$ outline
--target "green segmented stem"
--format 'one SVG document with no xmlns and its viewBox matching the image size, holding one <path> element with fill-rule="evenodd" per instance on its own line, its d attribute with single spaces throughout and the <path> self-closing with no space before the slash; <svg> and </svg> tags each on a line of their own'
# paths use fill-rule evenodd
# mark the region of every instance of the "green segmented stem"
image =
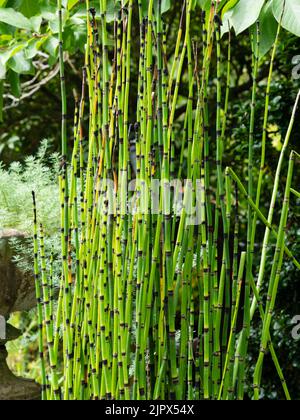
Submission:
<svg viewBox="0 0 300 420">
<path fill-rule="evenodd" d="M 36 282 L 43 395 L 43 399 L 89 400 L 244 399 L 244 382 L 248 377 L 248 335 L 253 315 L 257 306 L 263 323 L 262 350 L 269 350 L 287 399 L 290 395 L 270 334 L 270 325 L 275 304 L 283 252 L 298 269 L 300 265 L 283 242 L 283 235 L 287 211 L 287 194 L 300 195 L 295 189 L 287 190 L 280 227 L 273 225 L 273 208 L 266 219 L 256 197 L 253 173 L 258 60 L 255 54 L 260 39 L 253 48 L 253 84 L 249 135 L 248 168 L 248 185 L 246 189 L 233 169 L 223 167 L 228 146 L 231 68 L 231 33 L 224 42 L 220 33 L 219 1 L 213 1 L 209 10 L 201 14 L 200 45 L 194 43 L 194 20 L 199 10 L 193 0 L 183 1 L 175 46 L 168 44 L 168 15 L 163 14 L 162 0 L 147 2 L 147 11 L 139 1 L 139 40 L 134 39 L 135 4 L 134 0 L 116 2 L 113 23 L 109 20 L 110 6 L 108 0 L 100 0 L 96 9 L 86 0 L 87 24 L 87 42 L 85 50 L 81 98 L 75 97 L 75 110 L 72 153 L 68 162 L 66 128 L 66 90 L 63 65 L 61 69 L 63 159 L 59 178 L 61 214 L 61 258 L 49 257 L 45 249 L 47 233 L 41 228 L 39 244 L 37 233 L 36 205 L 34 196 L 34 269 Z M 256 287 L 252 261 L 256 234 L 255 220 L 260 220 L 266 228 L 265 246 L 271 233 L 278 241 L 269 288 L 269 301 L 265 311 L 260 293 L 260 281 Z M 272 203 L 276 202 L 279 180 L 297 109 L 299 93 L 278 165 Z M 237 320 L 240 309 L 245 278 L 244 327 L 241 334 L 237 333 Z M 247 249 L 244 240 L 239 207 L 247 204 Z M 263 361 L 260 353 L 255 375 L 255 398 L 259 394 Z M 55 264 L 61 266 L 58 299 L 54 306 Z M 63 7 L 58 1 L 60 22 L 59 39 L 63 39 Z M 268 87 L 269 95 L 279 29 L 273 51 Z M 183 209 L 175 213 L 176 199 L 181 196 Z M 263 178 L 260 174 L 257 193 L 260 199 Z M 134 64 L 138 69 L 137 81 L 131 73 Z M 60 41 L 60 60 L 63 64 L 63 45 Z M 189 93 L 183 105 L 182 95 L 185 90 Z M 261 158 L 266 163 L 264 143 Z M 139 57 L 133 49 L 138 41 Z M 227 59 L 222 60 L 225 42 Z M 267 128 L 268 114 L 266 110 L 264 127 Z M 182 117 L 176 117 L 184 104 Z M 259 269 L 264 272 L 263 257 Z M 157 193 L 154 182 L 161 186 Z"/>
<path fill-rule="evenodd" d="M 268 80 L 266 89 L 265 106 L 263 128 L 262 142 L 261 159 L 259 177 L 257 186 L 256 199 L 256 204 L 258 208 L 260 206 L 260 202 L 263 179 L 265 169 L 266 153 L 267 127 L 269 118 L 270 106 L 270 100 L 271 84 L 273 75 L 273 71 L 275 62 L 276 54 L 280 37 L 282 20 L 284 16 L 286 1 L 287 0 L 283 0 L 283 6 L 281 16 L 278 25 L 276 36 L 273 47 L 271 57 L 269 71 Z M 254 214 L 252 232 L 253 238 L 255 238 L 257 218 Z M 259 53 L 259 49 L 257 49 L 257 54 Z"/>
<path fill-rule="evenodd" d="M 65 79 L 64 58 L 63 35 L 63 17 L 62 0 L 57 0 L 58 15 L 59 31 L 59 57 L 60 69 L 61 87 L 62 109 L 62 132 L 61 136 L 62 142 L 62 155 L 64 162 L 67 158 L 67 105 L 66 86 Z"/>
<path fill-rule="evenodd" d="M 260 351 L 254 374 L 254 399 L 258 401 L 260 394 L 260 388 L 263 364 L 268 345 L 269 336 L 271 323 L 275 306 L 279 283 L 281 276 L 281 271 L 284 255 L 285 234 L 289 210 L 290 196 L 290 192 L 293 174 L 295 159 L 295 153 L 292 151 L 290 158 L 283 206 L 282 208 L 280 224 L 278 232 L 277 240 L 269 286 L 267 305 L 263 324 L 263 328 Z"/>
<path fill-rule="evenodd" d="M 57 358 L 56 354 L 54 350 L 54 335 L 51 311 L 51 303 L 52 299 L 51 294 L 52 286 L 48 281 L 46 264 L 45 247 L 43 226 L 41 224 L 40 229 L 40 256 L 41 260 L 42 280 L 43 299 L 44 311 L 44 315 L 46 334 L 49 356 L 51 372 L 52 391 L 53 391 L 55 400 L 60 400 L 60 392 L 58 382 L 58 378 L 56 370 L 57 364 Z"/>
<path fill-rule="evenodd" d="M 273 221 L 276 200 L 278 192 L 280 177 L 285 155 L 287 150 L 293 128 L 295 120 L 296 113 L 298 106 L 300 98 L 300 91 L 297 96 L 296 100 L 289 125 L 279 159 L 276 171 L 275 178 L 272 195 L 268 217 L 268 223 L 271 225 Z M 270 234 L 270 230 L 267 226 L 266 229 L 263 243 L 260 267 L 257 283 L 258 292 L 260 291 L 262 284 L 264 276 L 265 270 L 266 260 L 268 249 Z M 252 303 L 251 312 L 251 318 L 253 318 L 254 312 L 256 307 L 256 303 L 255 298 Z"/>
<path fill-rule="evenodd" d="M 32 192 L 33 204 L 34 235 L 33 239 L 34 247 L 34 268 L 35 286 L 37 302 L 38 320 L 39 342 L 39 352 L 41 367 L 42 389 L 42 400 L 47 400 L 47 386 L 46 367 L 44 349 L 43 319 L 43 304 L 41 282 L 40 278 L 39 263 L 39 258 L 38 251 L 39 253 L 38 235 L 37 216 L 37 212 L 36 199 L 35 192 Z"/>
<path fill-rule="evenodd" d="M 278 234 L 275 228 L 271 225 L 263 214 L 256 205 L 252 199 L 248 197 L 247 192 L 241 181 L 232 169 L 233 168 L 227 168 L 227 170 L 230 174 L 230 175 L 237 184 L 238 187 L 243 196 L 245 197 L 250 205 L 257 215 L 260 220 L 264 223 L 264 225 L 270 229 L 274 237 L 277 239 L 278 235 Z M 287 246 L 285 246 L 284 249 L 286 254 L 291 260 L 295 266 L 296 268 L 300 269 L 300 264 L 297 260 L 293 255 Z"/>
<path fill-rule="evenodd" d="M 238 283 L 236 299 L 235 307 L 231 325 L 230 334 L 228 342 L 228 346 L 226 354 L 226 358 L 223 370 L 223 373 L 221 385 L 219 391 L 218 399 L 221 400 L 222 396 L 222 393 L 229 363 L 230 360 L 233 356 L 233 349 L 232 347 L 235 334 L 237 320 L 240 301 L 242 288 L 243 278 L 246 260 L 246 252 L 242 253 L 238 275 Z"/>
<path fill-rule="evenodd" d="M 293 194 L 298 198 L 300 198 L 300 193 L 292 188 L 291 189 L 291 193 Z"/>
<path fill-rule="evenodd" d="M 246 272 L 245 295 L 243 326 L 243 331 L 241 337 L 240 346 L 238 350 L 239 365 L 238 378 L 238 397 L 241 401 L 244 397 L 245 381 L 245 360 L 247 353 L 250 331 L 251 314 L 250 313 L 250 294 L 251 290 L 250 283 L 250 279 L 252 275 L 253 255 L 253 251 L 251 242 L 252 236 L 252 230 L 253 210 L 248 202 L 248 208 L 247 217 L 248 221 L 247 226 L 247 255 Z M 251 109 L 249 135 L 248 166 L 248 197 L 253 198 L 254 189 L 253 186 L 253 168 L 254 146 L 254 133 L 256 110 L 257 80 L 259 66 L 258 53 L 260 45 L 260 34 L 259 21 L 256 24 L 256 42 L 254 45 L 254 37 L 252 34 L 253 76 L 253 81 L 251 105 Z"/>
</svg>

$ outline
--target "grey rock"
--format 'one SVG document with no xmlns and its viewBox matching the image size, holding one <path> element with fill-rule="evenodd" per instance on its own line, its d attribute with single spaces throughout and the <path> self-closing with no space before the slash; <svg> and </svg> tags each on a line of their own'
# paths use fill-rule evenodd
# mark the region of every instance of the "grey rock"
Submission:
<svg viewBox="0 0 300 420">
<path fill-rule="evenodd" d="M 19 378 L 12 374 L 12 373 L 8 368 L 6 363 L 7 353 L 4 347 L 0 347 L 0 400 L 2 401 L 9 400 L 13 401 L 22 400 L 39 400 L 41 393 L 40 386 L 33 381 Z"/>
<path fill-rule="evenodd" d="M 0 350 L 0 400 L 39 400 L 41 395 L 40 386 L 33 381 L 16 377 L 9 369 L 6 362 L 7 354 L 5 342 L 14 340 L 20 336 L 20 332 L 10 325 L 5 324 L 5 320 L 11 313 L 19 311 L 26 311 L 36 306 L 35 287 L 33 276 L 22 273 L 13 262 L 13 252 L 10 246 L 10 239 L 15 238 L 25 238 L 24 234 L 15 230 L 0 230 L 0 319 L 1 323 Z"/>
<path fill-rule="evenodd" d="M 2 346 L 8 342 L 9 341 L 13 341 L 20 337 L 22 335 L 21 331 L 17 329 L 11 325 L 10 324 L 6 324 L 5 333 L 5 339 L 1 339 L 0 337 L 0 346 Z"/>
<path fill-rule="evenodd" d="M 0 298 L 0 315 L 7 316 L 11 313 L 19 311 L 26 311 L 31 309 L 36 306 L 35 287 L 33 276 L 21 272 L 12 261 L 13 253 L 9 243 L 9 239 L 14 238 L 24 238 L 24 234 L 21 233 L 14 230 L 0 230 L 0 291 L 1 289 Z"/>
</svg>

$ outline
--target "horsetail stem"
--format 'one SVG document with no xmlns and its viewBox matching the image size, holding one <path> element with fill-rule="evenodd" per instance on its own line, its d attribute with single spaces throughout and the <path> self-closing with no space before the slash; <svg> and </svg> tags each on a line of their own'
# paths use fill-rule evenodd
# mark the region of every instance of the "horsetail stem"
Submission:
<svg viewBox="0 0 300 420">
<path fill-rule="evenodd" d="M 286 135 L 284 143 L 281 151 L 276 172 L 274 185 L 268 217 L 268 223 L 271 225 L 273 221 L 276 199 L 278 191 L 280 176 L 285 155 L 287 150 L 291 135 L 295 120 L 295 117 L 299 102 L 300 98 L 300 92 L 299 92 L 296 99 L 288 129 Z M 261 287 L 264 275 L 266 262 L 266 258 L 268 249 L 270 233 L 270 230 L 267 226 L 266 228 L 262 250 L 260 268 L 257 283 L 258 292 Z M 253 317 L 256 305 L 255 297 L 251 308 L 251 317 Z"/>
<path fill-rule="evenodd" d="M 218 399 L 221 400 L 224 385 L 225 377 L 228 371 L 228 367 L 229 361 L 233 356 L 232 347 L 235 334 L 236 325 L 240 301 L 244 270 L 246 261 L 246 253 L 242 253 L 241 258 L 238 276 L 238 284 L 237 291 L 236 300 L 232 322 L 230 332 L 230 336 L 228 342 L 228 347 L 226 355 L 226 359 L 224 364 L 224 368 L 223 372 L 222 381 L 220 386 Z"/>
<path fill-rule="evenodd" d="M 53 255 L 48 274 L 43 227 L 41 227 L 39 247 L 35 195 L 34 202 L 34 267 L 38 304 L 39 338 L 44 399 L 82 400 L 209 399 L 244 399 L 245 382 L 248 377 L 248 344 L 251 322 L 257 305 L 263 322 L 261 334 L 262 348 L 255 371 L 254 392 L 258 399 L 265 351 L 269 349 L 287 399 L 289 392 L 271 337 L 270 329 L 284 253 L 298 269 L 299 264 L 283 241 L 287 218 L 289 193 L 300 196 L 291 186 L 294 153 L 291 161 L 280 226 L 273 226 L 273 208 L 267 219 L 259 205 L 262 187 L 269 99 L 273 68 L 280 30 L 277 34 L 270 65 L 263 136 L 262 165 L 257 186 L 253 173 L 258 62 L 259 28 L 257 23 L 257 43 L 253 47 L 253 83 L 250 119 L 248 161 L 248 184 L 246 188 L 233 169 L 224 167 L 227 149 L 226 138 L 229 127 L 231 64 L 231 34 L 228 41 L 227 59 L 223 60 L 223 42 L 218 1 L 213 1 L 209 11 L 201 13 L 201 33 L 193 41 L 194 0 L 183 1 L 176 44 L 169 58 L 167 28 L 161 0 L 148 2 L 147 9 L 131 0 L 115 7 L 113 23 L 108 20 L 109 6 L 108 0 L 100 0 L 97 10 L 86 0 L 87 37 L 81 96 L 75 102 L 73 151 L 68 163 L 66 120 L 67 107 L 63 60 L 63 5 L 58 0 L 62 107 L 62 163 L 59 181 L 61 213 L 61 276 L 56 308 L 53 304 Z M 264 246 L 268 245 L 270 233 L 278 240 L 269 287 L 269 301 L 264 309 L 260 288 L 264 278 L 266 250 L 262 249 L 259 280 L 255 286 L 254 245 L 258 219 L 266 230 Z M 279 180 L 298 105 L 298 95 L 277 170 L 272 203 L 276 200 Z M 133 31 L 136 5 L 139 16 L 139 58 L 135 58 Z M 243 330 L 238 333 L 237 324 L 242 298 L 243 282 L 245 286 Z M 188 93 L 182 121 L 177 117 L 184 83 Z M 239 206 L 242 199 L 247 205 L 247 229 L 243 233 Z M 132 73 L 132 63 L 138 68 L 137 81 Z M 212 91 L 216 96 L 212 105 L 210 99 Z M 49 350 L 44 353 L 44 342 Z"/>
<path fill-rule="evenodd" d="M 270 62 L 269 70 L 268 79 L 266 90 L 265 105 L 263 125 L 262 143 L 261 156 L 261 160 L 259 173 L 259 177 L 257 186 L 256 199 L 256 204 L 258 208 L 260 204 L 261 193 L 264 173 L 265 169 L 266 153 L 267 129 L 268 122 L 270 109 L 269 105 L 270 103 L 271 85 L 276 55 L 277 50 L 281 32 L 281 25 L 285 12 L 286 0 L 283 1 L 282 11 L 278 25 L 276 36 L 273 46 L 272 51 Z M 253 229 L 252 227 L 253 234 L 253 238 L 255 238 L 257 217 L 258 216 L 254 215 L 253 222 Z M 258 46 L 256 49 L 258 55 L 259 53 L 259 38 L 258 40 Z"/>
<path fill-rule="evenodd" d="M 268 344 L 270 327 L 273 315 L 281 273 L 281 269 L 283 262 L 284 252 L 285 234 L 289 210 L 290 192 L 292 181 L 295 159 L 295 152 L 292 150 L 290 158 L 283 205 L 281 215 L 280 224 L 278 232 L 277 240 L 269 286 L 266 310 L 263 324 L 263 328 L 261 340 L 261 346 L 259 355 L 254 374 L 254 399 L 257 400 L 259 399 L 263 362 Z"/>
<path fill-rule="evenodd" d="M 43 304 L 41 284 L 40 276 L 39 261 L 39 257 L 38 253 L 39 251 L 38 236 L 37 213 L 36 199 L 35 192 L 32 192 L 33 206 L 34 236 L 33 234 L 34 252 L 34 266 L 35 286 L 37 303 L 38 319 L 39 345 L 39 354 L 41 366 L 41 370 L 42 400 L 47 400 L 47 388 L 46 367 L 44 349 L 43 321 Z"/>
</svg>

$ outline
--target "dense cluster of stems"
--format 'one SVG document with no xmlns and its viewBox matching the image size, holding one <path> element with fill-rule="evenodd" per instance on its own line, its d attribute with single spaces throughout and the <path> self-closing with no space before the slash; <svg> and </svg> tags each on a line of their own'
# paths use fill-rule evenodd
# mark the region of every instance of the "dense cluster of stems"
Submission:
<svg viewBox="0 0 300 420">
<path fill-rule="evenodd" d="M 107 0 L 100 0 L 100 15 L 86 1 L 87 19 L 87 39 L 81 99 L 76 102 L 73 154 L 68 160 L 66 121 L 66 92 L 63 61 L 62 4 L 59 0 L 61 81 L 62 93 L 62 160 L 60 181 L 61 215 L 62 272 L 57 305 L 53 304 L 54 296 L 52 274 L 46 270 L 43 226 L 39 230 L 34 199 L 35 223 L 34 239 L 36 284 L 40 330 L 40 351 L 44 399 L 84 400 L 91 399 L 160 399 L 221 400 L 244 399 L 249 368 L 247 356 L 251 322 L 257 309 L 261 317 L 261 348 L 254 375 L 254 398 L 259 399 L 265 353 L 269 350 L 288 400 L 289 393 L 272 341 L 270 330 L 284 256 L 300 267 L 285 243 L 285 238 L 294 163 L 298 156 L 295 152 L 291 154 L 280 223 L 277 227 L 272 224 L 283 164 L 292 130 L 299 98 L 296 103 L 278 165 L 269 216 L 265 216 L 260 208 L 265 162 L 265 151 L 272 72 L 280 31 L 280 25 L 273 50 L 266 96 L 266 107 L 262 146 L 262 165 L 257 186 L 253 174 L 254 129 L 258 70 L 259 22 L 251 39 L 253 50 L 253 85 L 249 127 L 248 186 L 244 185 L 232 168 L 225 168 L 223 162 L 230 93 L 231 59 L 230 42 L 225 58 L 222 46 L 221 19 L 218 13 L 219 1 L 212 1 L 211 12 L 204 13 L 190 0 L 184 0 L 176 45 L 170 55 L 161 1 L 149 0 L 147 14 L 141 2 L 123 0 L 112 24 L 107 22 Z M 133 15 L 139 13 L 140 30 L 138 80 L 131 80 Z M 182 78 L 188 78 L 189 89 L 183 126 L 179 132 L 175 125 Z M 252 265 L 257 227 L 266 229 L 259 268 Z M 240 201 L 248 203 L 246 245 L 241 244 Z M 271 276 L 264 275 L 271 234 L 277 240 Z M 196 46 L 191 37 L 191 23 L 194 16 L 200 14 L 202 23 Z M 161 182 L 158 198 L 159 212 L 152 212 L 153 197 L 151 186 L 154 179 Z M 168 189 L 173 180 L 181 180 L 186 175 L 191 187 Z M 184 197 L 181 212 L 175 211 L 174 204 L 179 193 Z M 263 282 L 269 286 L 267 301 L 263 301 L 260 294 Z M 207 100 L 212 90 L 216 94 L 214 106 Z M 134 203 L 135 211 L 128 211 L 128 202 Z M 127 186 L 134 179 L 134 188 L 129 193 Z M 238 317 L 243 318 L 242 327 L 238 328 Z M 136 96 L 136 109 L 130 106 Z M 176 157 L 178 140 L 181 153 Z M 85 121 L 88 112 L 88 128 Z"/>
</svg>

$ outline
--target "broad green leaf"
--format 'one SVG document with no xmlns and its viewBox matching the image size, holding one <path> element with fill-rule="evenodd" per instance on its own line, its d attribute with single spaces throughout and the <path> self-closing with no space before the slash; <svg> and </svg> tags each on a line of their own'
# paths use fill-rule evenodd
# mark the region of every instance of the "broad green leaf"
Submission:
<svg viewBox="0 0 300 420">
<path fill-rule="evenodd" d="M 21 51 L 26 47 L 26 44 L 24 43 L 19 43 L 10 48 L 6 50 L 2 53 L 0 53 L 0 62 L 4 65 L 6 65 L 7 61 L 11 58 L 16 54 Z"/>
<path fill-rule="evenodd" d="M 144 16 L 148 15 L 148 1 L 146 0 L 141 0 L 142 6 L 142 8 Z"/>
<path fill-rule="evenodd" d="M 51 57 L 55 57 L 55 60 L 57 57 L 59 45 L 59 42 L 57 38 L 53 36 L 50 36 L 46 41 L 44 45 L 45 50 Z"/>
<path fill-rule="evenodd" d="M 79 1 L 80 0 L 68 0 L 68 10 L 71 10 Z"/>
<path fill-rule="evenodd" d="M 231 9 L 236 5 L 239 0 L 229 0 L 225 6 L 224 7 L 222 11 L 222 17 Z"/>
<path fill-rule="evenodd" d="M 107 3 L 107 7 L 106 11 L 107 11 L 106 15 L 106 19 L 107 23 L 110 23 L 114 21 L 117 16 L 119 11 L 121 7 L 121 0 L 108 0 Z M 97 5 L 97 4 L 98 3 L 94 4 L 96 11 L 96 19 L 99 20 L 101 16 L 100 9 Z M 81 9 L 75 16 L 80 17 L 84 19 L 86 19 L 86 11 L 84 10 L 83 14 Z M 123 5 L 125 6 L 125 2 Z"/>
<path fill-rule="evenodd" d="M 50 3 L 49 4 L 45 4 L 41 6 L 41 8 L 40 15 L 41 15 L 43 19 L 48 20 L 46 21 L 57 19 L 57 9 L 55 5 Z"/>
<path fill-rule="evenodd" d="M 86 20 L 81 15 L 76 13 L 71 18 L 70 16 L 69 22 L 70 26 L 78 26 L 82 25 L 86 26 Z"/>
<path fill-rule="evenodd" d="M 162 0 L 161 12 L 164 14 L 165 13 L 171 8 L 171 0 Z M 154 5 L 155 3 L 155 7 L 157 7 L 157 3 L 155 0 Z"/>
<path fill-rule="evenodd" d="M 28 19 L 22 14 L 18 12 L 11 8 L 0 8 L 0 21 L 13 26 L 20 29 L 32 30 L 32 24 L 30 20 Z"/>
<path fill-rule="evenodd" d="M 85 26 L 81 25 L 76 28 L 76 31 L 74 31 L 75 47 L 76 47 L 75 49 L 76 51 L 80 51 L 83 53 L 85 52 L 86 38 L 86 30 Z M 108 43 L 112 42 L 111 41 L 111 39 L 109 39 Z"/>
<path fill-rule="evenodd" d="M 59 20 L 57 19 L 57 15 L 55 12 L 49 20 L 49 26 L 53 34 L 55 34 L 59 33 Z M 69 17 L 69 13 L 68 11 L 64 9 L 62 14 L 63 20 L 63 25 L 64 27 Z"/>
<path fill-rule="evenodd" d="M 8 34 L 2 34 L 4 35 L 0 35 L 0 41 L 3 42 L 8 42 L 12 40 L 13 39 L 12 35 Z"/>
<path fill-rule="evenodd" d="M 24 15 L 25 17 L 30 18 L 33 16 L 37 15 L 40 11 L 40 7 L 39 2 L 38 0 L 22 0 L 20 7 L 19 6 L 18 11 Z"/>
<path fill-rule="evenodd" d="M 231 18 L 233 13 L 233 9 L 232 9 L 228 11 L 224 14 L 224 16 L 222 20 L 221 33 L 221 37 L 223 37 L 223 35 L 227 33 L 231 30 L 232 26 Z"/>
<path fill-rule="evenodd" d="M 258 56 L 261 58 L 270 51 L 275 41 L 278 27 L 278 24 L 273 15 L 272 6 L 273 0 L 269 0 L 264 6 L 262 10 L 259 18 L 260 26 L 260 36 Z M 254 39 L 256 45 L 257 43 L 257 35 L 256 24 L 253 28 L 254 34 Z M 256 51 L 257 54 L 257 48 Z"/>
<path fill-rule="evenodd" d="M 32 74 L 34 71 L 34 69 L 31 61 L 26 58 L 25 53 L 23 50 L 13 56 L 8 62 L 8 67 L 18 74 Z"/>
<path fill-rule="evenodd" d="M 40 16 L 35 16 L 30 19 L 34 32 L 39 33 L 40 31 L 41 26 L 42 22 L 42 17 Z"/>
<path fill-rule="evenodd" d="M 7 0 L 0 0 L 0 7 L 5 7 L 6 6 Z"/>
<path fill-rule="evenodd" d="M 163 14 L 167 12 L 170 9 L 171 5 L 171 0 L 162 0 L 161 5 L 161 13 Z M 147 0 L 142 0 L 142 6 L 144 15 L 147 16 L 148 14 L 148 9 L 149 1 Z M 158 6 L 158 0 L 154 0 L 154 9 L 157 10 Z"/>
<path fill-rule="evenodd" d="M 237 35 L 241 33 L 248 28 L 249 28 L 256 22 L 259 17 L 262 8 L 264 4 L 264 0 L 240 0 L 237 4 L 224 15 L 224 24 L 227 17 L 229 22 L 231 26 L 233 26 Z M 226 16 L 228 12 L 229 16 Z"/>
<path fill-rule="evenodd" d="M 27 46 L 25 50 L 25 55 L 27 59 L 33 59 L 37 54 L 40 50 L 43 44 L 47 41 L 48 37 L 49 36 L 44 36 L 44 37 L 39 39 L 33 38 L 29 40 Z"/>
<path fill-rule="evenodd" d="M 210 10 L 211 4 L 211 0 L 197 0 L 197 2 L 201 8 L 202 10 L 206 11 Z"/>
<path fill-rule="evenodd" d="M 122 6 L 121 5 L 121 0 L 108 0 L 107 3 L 107 13 L 106 18 L 108 23 L 113 22 L 117 16 L 119 11 Z M 76 16 L 76 18 L 84 19 L 86 22 L 86 6 L 81 2 L 79 3 L 78 4 L 78 11 L 72 16 Z M 99 0 L 89 3 L 95 8 L 96 12 L 96 18 L 99 22 L 101 18 L 101 17 Z M 122 2 L 123 6 L 125 6 L 127 2 Z"/>
<path fill-rule="evenodd" d="M 233 12 L 233 10 L 232 10 L 239 0 L 229 0 L 222 10 L 222 19 L 221 36 L 222 36 L 230 31 L 232 27 L 232 24 L 230 20 L 232 16 Z"/>
<path fill-rule="evenodd" d="M 219 4 L 218 5 L 218 12 L 223 9 L 223 8 L 227 3 L 228 5 L 228 0 L 221 0 Z"/>
<path fill-rule="evenodd" d="M 287 30 L 295 35 L 300 36 L 300 0 L 286 0 L 285 10 L 282 21 L 282 26 Z M 273 0 L 273 12 L 277 22 L 280 22 L 283 10 L 283 4 L 284 4 L 282 0 Z"/>
<path fill-rule="evenodd" d="M 107 12 L 106 19 L 108 23 L 110 23 L 114 21 L 118 11 L 121 6 L 119 1 L 113 1 L 111 0 L 107 2 Z"/>
<path fill-rule="evenodd" d="M 17 73 L 11 70 L 10 70 L 8 74 L 8 78 L 10 85 L 12 94 L 17 98 L 20 98 L 21 96 L 21 90 L 20 75 Z"/>
<path fill-rule="evenodd" d="M 0 21 L 0 32 L 1 36 L 6 35 L 11 35 L 13 38 L 15 34 L 15 28 L 10 25 L 6 24 L 5 23 Z"/>
</svg>

